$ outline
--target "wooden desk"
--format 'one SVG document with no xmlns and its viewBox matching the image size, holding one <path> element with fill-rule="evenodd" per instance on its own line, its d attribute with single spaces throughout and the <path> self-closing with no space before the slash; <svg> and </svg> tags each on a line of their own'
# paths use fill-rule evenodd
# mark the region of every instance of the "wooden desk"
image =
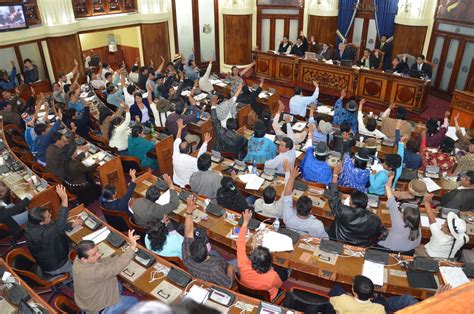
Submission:
<svg viewBox="0 0 474 314">
<path fill-rule="evenodd" d="M 459 119 L 459 123 L 460 127 L 466 127 L 464 128 L 474 129 L 474 93 L 463 91 L 455 90 L 451 102 L 451 118 L 450 125 L 454 125 L 454 117 L 458 114 L 460 115 Z"/>
<path fill-rule="evenodd" d="M 319 239 L 304 235 L 300 237 L 298 243 L 294 245 L 294 251 L 273 253 L 273 263 L 282 267 L 292 269 L 291 277 L 312 283 L 316 280 L 318 284 L 330 287 L 336 282 L 350 288 L 354 276 L 362 273 L 365 249 L 363 248 L 345 245 L 344 254 L 338 257 L 335 263 L 328 263 L 319 257 Z M 206 220 L 200 218 L 205 212 L 204 198 L 198 197 L 197 209 L 193 215 L 194 223 L 207 230 L 207 234 L 212 243 L 235 253 L 236 249 L 236 240 L 229 237 L 232 228 L 238 224 L 239 214 L 233 213 L 237 216 L 233 220 L 225 216 L 219 218 L 209 214 Z M 391 255 L 389 263 L 386 267 L 386 279 L 382 287 L 376 287 L 376 290 L 392 295 L 402 295 L 408 293 L 418 298 L 424 299 L 433 295 L 435 291 L 410 288 L 406 276 L 406 272 L 397 262 L 396 255 Z M 184 222 L 186 204 L 180 200 L 180 206 L 169 216 L 175 221 Z M 149 183 L 153 184 L 156 180 L 155 176 L 150 176 L 147 183 L 138 183 L 134 195 L 143 197 Z M 441 277 L 439 273 L 435 275 L 437 282 L 442 283 Z M 247 250 L 251 247 L 252 239 L 247 240 Z M 402 260 L 411 261 L 411 257 L 403 256 Z"/>
<path fill-rule="evenodd" d="M 0 258 L 0 267 L 12 274 L 15 278 L 17 283 L 26 290 L 26 292 L 30 295 L 31 299 L 27 303 L 31 305 L 38 305 L 44 310 L 52 314 L 55 313 L 60 313 L 52 307 L 37 294 L 11 267 L 7 264 L 3 258 Z M 4 294 L 2 295 L 4 300 L 0 302 L 0 312 L 7 313 L 11 312 L 16 313 L 19 311 L 19 307 L 8 301 L 8 300 L 5 294 L 5 290 L 3 290 Z"/>
<path fill-rule="evenodd" d="M 152 272 L 156 270 L 155 266 L 162 265 L 168 267 L 176 267 L 158 255 L 148 250 L 139 244 L 138 248 L 146 251 L 154 256 L 156 260 L 154 264 L 146 269 L 139 275 L 134 278 L 129 276 L 122 272 L 118 277 L 124 286 L 146 299 L 160 300 L 154 293 L 154 289 L 160 284 L 165 281 L 182 291 L 181 294 L 173 303 L 179 303 L 183 298 L 184 292 L 188 291 L 194 285 L 198 285 L 206 288 L 210 288 L 216 285 L 197 279 L 195 279 L 185 288 L 175 286 L 163 276 L 157 273 L 154 277 L 160 278 L 151 282 Z M 260 301 L 224 288 L 218 287 L 227 290 L 236 296 L 234 303 L 228 309 L 228 313 L 237 314 L 242 312 L 237 306 L 238 301 L 247 304 L 253 307 L 253 310 L 247 313 L 257 313 L 257 309 Z M 106 239 L 97 245 L 104 258 L 113 254 L 119 255 L 123 253 L 122 248 L 115 248 L 107 243 Z M 73 230 L 73 234 L 69 234 L 69 238 L 77 245 L 83 237 L 93 232 L 89 228 L 83 226 Z M 82 205 L 70 210 L 69 217 L 70 220 L 74 219 L 80 213 L 84 211 L 89 215 L 99 220 L 101 220 Z M 113 232 L 120 236 L 126 240 L 125 236 L 103 221 L 103 225 Z M 208 301 L 204 304 L 216 307 L 218 305 L 211 301 Z M 133 264 L 138 264 L 134 260 L 126 267 L 129 268 Z M 220 311 L 227 309 L 221 307 Z M 142 181 L 140 184 L 145 185 Z M 156 177 L 152 177 L 156 180 Z"/>
<path fill-rule="evenodd" d="M 312 80 L 318 81 L 321 93 L 339 97 L 341 89 L 346 88 L 348 97 L 362 97 L 376 104 L 385 105 L 392 103 L 406 107 L 410 111 L 419 112 L 423 111 L 426 105 L 426 99 L 430 89 L 430 81 L 390 74 L 375 70 L 367 70 L 341 66 L 313 60 L 308 60 L 296 57 L 259 51 L 253 51 L 256 62 L 255 69 L 257 76 L 263 76 L 292 87 L 299 86 L 306 89 L 313 90 Z"/>
</svg>

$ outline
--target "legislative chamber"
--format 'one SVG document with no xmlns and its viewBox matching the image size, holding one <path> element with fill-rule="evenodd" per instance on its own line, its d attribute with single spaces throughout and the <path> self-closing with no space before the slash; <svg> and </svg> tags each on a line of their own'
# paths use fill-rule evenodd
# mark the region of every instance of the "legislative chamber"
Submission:
<svg viewBox="0 0 474 314">
<path fill-rule="evenodd" d="M 474 305 L 474 5 L 467 0 L 0 0 L 0 313 L 167 313 L 186 314 L 217 313 L 471 313 Z"/>
</svg>

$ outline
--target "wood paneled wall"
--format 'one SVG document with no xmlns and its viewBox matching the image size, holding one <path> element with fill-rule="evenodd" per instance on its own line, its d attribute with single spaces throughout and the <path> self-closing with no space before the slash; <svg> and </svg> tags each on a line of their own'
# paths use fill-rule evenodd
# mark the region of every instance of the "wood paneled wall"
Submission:
<svg viewBox="0 0 474 314">
<path fill-rule="evenodd" d="M 306 33 L 306 37 L 310 40 L 311 36 L 313 35 L 317 43 L 326 43 L 334 45 L 336 44 L 336 33 L 338 24 L 337 21 L 337 16 L 317 16 L 309 15 L 308 24 L 308 28 Z"/>
<path fill-rule="evenodd" d="M 252 15 L 223 15 L 224 33 L 224 60 L 225 64 L 238 65 L 248 64 L 252 62 L 251 58 L 252 44 Z"/>
<path fill-rule="evenodd" d="M 150 59 L 152 60 L 157 67 L 161 62 L 161 55 L 167 61 L 169 61 L 171 57 L 169 41 L 168 22 L 160 22 L 162 23 L 150 24 L 141 24 L 141 35 L 143 51 L 144 59 L 145 64 L 148 64 Z"/>
<path fill-rule="evenodd" d="M 81 74 L 81 78 L 84 78 L 84 70 L 83 59 L 81 53 L 82 49 L 80 43 L 78 34 L 69 35 L 60 37 L 53 37 L 47 38 L 47 44 L 49 52 L 51 64 L 52 64 L 54 75 L 55 75 L 54 80 L 57 80 L 58 76 L 60 72 L 66 73 L 70 72 L 74 67 L 74 59 L 76 59 L 79 64 L 79 70 Z"/>
<path fill-rule="evenodd" d="M 393 45 L 392 52 L 392 57 L 402 53 L 407 53 L 414 56 L 418 54 L 422 53 L 424 45 L 427 30 L 427 26 L 411 26 L 405 25 L 395 24 Z"/>
<path fill-rule="evenodd" d="M 139 49 L 135 47 L 124 46 L 122 45 L 117 45 L 118 52 L 113 53 L 109 52 L 109 47 L 107 46 L 100 47 L 93 49 L 92 53 L 91 50 L 83 51 L 83 54 L 87 56 L 91 55 L 96 54 L 98 55 L 101 61 L 110 64 L 114 69 L 118 67 L 123 60 L 129 68 L 135 63 L 137 58 L 140 56 Z"/>
</svg>

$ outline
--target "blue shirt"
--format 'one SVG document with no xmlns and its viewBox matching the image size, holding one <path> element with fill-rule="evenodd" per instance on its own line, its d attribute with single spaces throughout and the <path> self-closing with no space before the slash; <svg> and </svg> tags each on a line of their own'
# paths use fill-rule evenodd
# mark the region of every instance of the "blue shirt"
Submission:
<svg viewBox="0 0 474 314">
<path fill-rule="evenodd" d="M 347 155 L 344 159 L 342 168 L 342 172 L 338 180 L 338 185 L 341 186 L 354 188 L 362 192 L 367 192 L 367 188 L 366 186 L 369 181 L 370 172 L 368 169 L 364 169 L 356 168 L 352 159 Z"/>
<path fill-rule="evenodd" d="M 370 184 L 368 192 L 371 194 L 380 195 L 384 195 L 385 193 L 385 185 L 388 179 L 389 172 L 386 170 L 381 170 L 375 174 L 371 174 L 370 177 Z"/>
<path fill-rule="evenodd" d="M 148 234 L 145 237 L 145 244 L 146 248 L 161 256 L 170 257 L 178 257 L 182 260 L 182 245 L 184 238 L 179 233 L 175 231 L 170 231 L 167 236 L 165 242 L 161 251 L 156 251 L 152 249 Z"/>
<path fill-rule="evenodd" d="M 274 158 L 277 154 L 277 149 L 275 143 L 269 139 L 264 137 L 260 138 L 255 138 L 253 135 L 248 142 L 248 146 L 246 158 L 245 156 L 244 161 L 253 163 L 254 159 L 257 164 L 262 164 L 266 161 Z"/>
<path fill-rule="evenodd" d="M 1 78 L 0 79 L 0 91 L 5 90 L 10 90 L 15 88 L 16 86 L 15 79 L 16 81 L 16 67 L 13 67 L 8 79 L 8 81 L 6 81 Z"/>
<path fill-rule="evenodd" d="M 341 126 L 340 125 L 345 121 L 346 121 L 350 123 L 351 129 L 354 133 L 355 135 L 358 131 L 357 111 L 353 112 L 350 112 L 343 107 L 343 104 L 342 99 L 339 98 L 336 102 L 334 108 L 334 116 L 332 122 L 332 124 Z"/>
<path fill-rule="evenodd" d="M 306 116 L 306 112 L 308 105 L 314 103 L 316 104 L 319 94 L 319 87 L 318 87 L 311 96 L 294 95 L 290 100 L 289 105 L 290 109 L 290 113 L 293 115 L 298 115 L 304 117 Z"/>
<path fill-rule="evenodd" d="M 107 101 L 108 103 L 117 107 L 121 106 L 120 105 L 120 101 L 121 99 L 124 103 L 125 99 L 124 96 L 122 94 L 122 90 L 120 87 L 116 92 L 112 93 L 107 96 Z"/>
<path fill-rule="evenodd" d="M 26 126 L 24 136 L 27 143 L 29 147 L 32 154 L 35 155 L 36 155 L 36 151 L 35 140 L 37 136 L 36 132 L 34 131 L 34 127 L 32 127 Z"/>
<path fill-rule="evenodd" d="M 84 110 L 84 106 L 82 102 L 79 100 L 76 102 L 69 101 L 68 104 L 68 108 L 74 108 L 79 115 L 81 115 Z"/>
<path fill-rule="evenodd" d="M 314 156 L 314 147 L 308 147 L 305 154 L 305 157 L 301 164 L 301 169 L 303 177 L 305 180 L 328 185 L 332 179 L 332 171 L 329 165 L 324 161 L 317 160 Z"/>
<path fill-rule="evenodd" d="M 45 158 L 47 147 L 48 149 L 49 145 L 53 143 L 51 138 L 51 134 L 58 131 L 61 125 L 61 121 L 58 119 L 53 125 L 47 133 L 45 134 L 40 135 L 35 138 L 34 145 L 36 148 L 37 152 L 36 159 L 42 161 L 40 162 L 46 163 L 46 158 Z"/>
<path fill-rule="evenodd" d="M 321 141 L 329 144 L 332 140 L 332 135 L 329 135 L 329 143 L 328 140 L 328 135 L 321 132 L 316 128 L 313 130 L 312 137 L 312 142 L 314 145 L 319 142 L 321 142 Z M 313 117 L 310 117 L 308 121 L 310 123 L 315 123 L 315 121 Z"/>
</svg>

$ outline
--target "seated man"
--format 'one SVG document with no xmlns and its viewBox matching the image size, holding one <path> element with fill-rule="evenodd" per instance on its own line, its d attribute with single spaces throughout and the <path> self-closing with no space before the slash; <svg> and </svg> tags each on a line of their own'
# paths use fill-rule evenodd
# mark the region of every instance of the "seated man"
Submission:
<svg viewBox="0 0 474 314">
<path fill-rule="evenodd" d="M 72 154 L 72 152 L 75 152 L 77 146 L 75 142 L 75 135 L 76 127 L 71 125 L 72 134 L 71 132 L 68 139 L 66 135 L 56 132 L 51 135 L 52 142 L 49 146 L 46 151 L 46 171 L 53 173 L 61 180 L 65 180 L 65 164 Z"/>
<path fill-rule="evenodd" d="M 197 164 L 198 172 L 194 172 L 189 179 L 189 183 L 191 187 L 191 191 L 201 195 L 205 196 L 211 200 L 211 202 L 216 202 L 216 196 L 217 190 L 221 187 L 221 183 L 222 177 L 221 175 L 209 169 L 212 163 L 211 156 L 205 153 L 198 157 Z"/>
<path fill-rule="evenodd" d="M 283 164 L 284 160 L 288 160 L 292 168 L 295 163 L 296 157 L 296 153 L 293 141 L 294 137 L 293 131 L 291 127 L 287 129 L 288 137 L 284 137 L 280 142 L 278 147 L 279 153 L 275 158 L 265 161 L 264 165 L 265 169 L 274 169 L 278 173 L 284 173 Z"/>
<path fill-rule="evenodd" d="M 379 138 L 384 138 L 387 136 L 377 129 L 377 123 L 376 119 L 372 117 L 368 117 L 367 122 L 368 123 L 364 123 L 363 116 L 362 108 L 366 101 L 367 100 L 363 99 L 359 102 L 358 117 L 357 116 L 358 121 L 358 130 L 359 134 L 372 137 Z"/>
<path fill-rule="evenodd" d="M 117 199 L 117 193 L 115 188 L 112 184 L 107 185 L 103 188 L 101 196 L 99 200 L 100 201 L 100 205 L 106 209 L 112 210 L 116 210 L 125 212 L 129 215 L 131 214 L 128 205 L 131 197 L 136 186 L 136 169 L 130 169 L 129 174 L 131 179 L 126 193 L 122 197 Z"/>
<path fill-rule="evenodd" d="M 5 90 L 10 90 L 14 89 L 17 85 L 16 80 L 16 66 L 14 62 L 15 61 L 11 61 L 12 69 L 9 75 L 7 71 L 8 70 L 0 70 L 0 91 Z"/>
<path fill-rule="evenodd" d="M 412 132 L 413 128 L 410 122 L 406 121 L 407 112 L 405 108 L 401 106 L 398 106 L 396 112 L 396 118 L 391 118 L 390 115 L 391 110 L 396 106 L 393 102 L 382 114 L 381 117 L 382 119 L 381 132 L 389 138 L 393 140 L 395 139 L 395 133 L 397 129 L 397 122 L 401 120 L 400 129 L 401 136 L 406 136 L 410 137 Z"/>
<path fill-rule="evenodd" d="M 208 251 L 205 242 L 194 238 L 193 223 L 193 213 L 196 208 L 195 200 L 193 196 L 189 196 L 187 200 L 187 207 L 185 213 L 185 222 L 184 239 L 182 249 L 183 262 L 186 268 L 191 274 L 194 277 L 229 289 L 232 286 L 234 278 L 234 267 L 226 262 L 222 257 L 218 256 L 208 255 Z"/>
<path fill-rule="evenodd" d="M 57 219 L 53 222 L 51 218 L 52 214 L 47 208 L 37 207 L 30 210 L 28 216 L 28 222 L 25 229 L 25 235 L 27 247 L 42 270 L 51 275 L 58 275 L 64 273 L 71 273 L 72 269 L 72 265 L 69 259 L 69 241 L 65 231 L 69 229 L 68 222 L 68 197 L 66 193 L 66 189 L 60 185 L 56 185 L 56 191 L 61 201 L 61 205 Z M 82 220 L 79 218 L 72 222 L 72 227 L 82 225 Z"/>
<path fill-rule="evenodd" d="M 353 280 L 352 289 L 352 294 L 354 295 L 347 294 L 341 286 L 337 285 L 332 288 L 328 294 L 330 297 L 330 304 L 336 312 L 341 314 L 354 313 L 376 313 L 395 312 L 412 305 L 418 303 L 417 299 L 410 295 L 406 295 L 387 298 L 380 295 L 374 298 L 374 285 L 370 279 L 362 275 L 356 275 Z"/>
<path fill-rule="evenodd" d="M 298 115 L 302 117 L 306 117 L 306 112 L 308 105 L 312 104 L 316 104 L 319 96 L 319 89 L 317 81 L 312 81 L 315 88 L 314 92 L 312 96 L 302 96 L 302 90 L 299 86 L 294 89 L 295 95 L 291 98 L 289 103 L 290 111 L 291 115 Z"/>
<path fill-rule="evenodd" d="M 304 180 L 313 182 L 320 183 L 327 185 L 331 182 L 332 178 L 332 171 L 329 165 L 327 164 L 326 159 L 329 153 L 329 149 L 326 143 L 322 141 L 317 143 L 315 148 L 313 148 L 312 143 L 311 136 L 306 144 L 307 148 L 305 153 L 305 157 L 301 164 L 301 170 Z"/>
<path fill-rule="evenodd" d="M 291 168 L 288 182 L 285 187 L 283 199 L 283 220 L 286 226 L 301 233 L 308 234 L 317 238 L 328 238 L 328 235 L 325 230 L 322 222 L 312 215 L 312 200 L 307 196 L 302 196 L 297 199 L 296 212 L 293 206 L 293 199 L 292 194 L 295 180 L 300 173 L 297 167 Z"/>
<path fill-rule="evenodd" d="M 258 290 L 268 290 L 272 301 L 278 296 L 278 289 L 282 286 L 282 281 L 277 273 L 272 266 L 272 256 L 270 252 L 267 248 L 260 246 L 256 247 L 249 258 L 246 252 L 246 235 L 249 222 L 252 216 L 252 212 L 248 208 L 243 214 L 243 223 L 238 235 L 237 246 L 237 260 L 240 277 L 240 281 L 247 287 Z"/>
<path fill-rule="evenodd" d="M 78 88 L 79 89 L 69 91 L 68 96 L 69 94 L 69 99 L 67 108 L 70 109 L 70 108 L 74 108 L 79 115 L 83 115 L 82 114 L 84 110 L 84 103 L 80 98 L 80 89 Z"/>
<path fill-rule="evenodd" d="M 12 236 L 12 246 L 16 247 L 17 246 L 16 242 L 20 239 L 21 233 L 20 225 L 27 223 L 28 212 L 27 205 L 32 201 L 33 195 L 27 194 L 19 203 L 15 204 L 9 204 L 7 205 L 4 201 L 6 197 L 1 201 L 0 210 L 0 223 L 5 224 L 8 228 L 9 232 Z M 0 184 L 0 189 L 4 190 L 6 195 L 9 191 L 9 190 L 2 181 Z"/>
<path fill-rule="evenodd" d="M 421 71 L 419 72 L 424 75 L 425 75 L 430 79 L 431 79 L 432 73 L 432 66 L 429 64 L 425 62 L 425 56 L 421 54 L 416 57 L 416 63 L 413 64 L 411 68 L 413 70 Z"/>
<path fill-rule="evenodd" d="M 291 123 L 291 116 L 283 112 L 285 107 L 283 103 L 279 99 L 279 107 L 277 112 L 273 119 L 272 123 L 272 127 L 274 131 L 276 136 L 287 136 L 288 130 L 292 128 Z M 291 131 L 293 134 L 293 140 L 295 144 L 299 144 L 305 141 L 308 133 L 306 130 L 301 132 L 298 132 L 295 134 L 292 129 Z M 283 113 L 285 118 L 283 122 L 280 127 L 280 118 Z"/>
<path fill-rule="evenodd" d="M 183 187 L 187 184 L 189 184 L 189 180 L 193 173 L 199 170 L 197 166 L 197 160 L 200 156 L 206 152 L 208 143 L 211 141 L 211 137 L 209 133 L 205 133 L 205 140 L 198 152 L 197 158 L 190 155 L 191 151 L 191 147 L 189 143 L 181 140 L 181 135 L 184 128 L 183 120 L 179 119 L 177 122 L 178 128 L 177 135 L 173 145 L 173 182 L 174 182 L 181 187 Z"/>
<path fill-rule="evenodd" d="M 211 117 L 213 128 L 217 138 L 216 145 L 218 150 L 222 153 L 230 153 L 234 156 L 231 157 L 241 160 L 245 155 L 245 148 L 247 145 L 247 140 L 244 136 L 237 132 L 237 121 L 235 118 L 231 118 L 227 119 L 225 128 L 222 126 L 220 121 L 217 116 L 217 104 L 218 96 L 214 95 L 211 98 Z"/>
<path fill-rule="evenodd" d="M 369 246 L 374 238 L 380 234 L 382 225 L 380 218 L 375 214 L 367 210 L 368 197 L 365 193 L 358 191 L 352 191 L 349 206 L 342 204 L 340 192 L 337 189 L 337 185 L 338 175 L 343 171 L 340 164 L 334 169 L 333 180 L 329 187 L 330 195 L 329 200 L 329 204 L 331 211 L 335 218 L 328 232 L 331 238 L 358 246 Z"/>
<path fill-rule="evenodd" d="M 416 255 L 445 259 L 453 258 L 456 254 L 465 244 L 469 242 L 469 238 L 466 232 L 466 222 L 451 211 L 448 215 L 447 218 L 442 226 L 436 221 L 436 217 L 431 206 L 432 194 L 425 194 L 423 201 L 430 225 L 431 236 L 430 240 L 427 244 L 419 246 L 415 251 Z"/>
<path fill-rule="evenodd" d="M 335 125 L 342 125 L 343 122 L 349 122 L 351 130 L 356 134 L 358 130 L 357 111 L 358 107 L 356 100 L 350 100 L 343 108 L 343 101 L 347 94 L 346 89 L 342 89 L 340 99 L 339 97 L 334 106 L 334 115 L 332 123 Z"/>
<path fill-rule="evenodd" d="M 54 124 L 48 129 L 45 123 L 39 123 L 35 125 L 34 130 L 36 134 L 36 137 L 34 141 L 34 146 L 36 149 L 36 159 L 41 165 L 46 166 L 46 152 L 48 148 L 53 142 L 52 138 L 52 134 L 54 134 L 61 128 L 62 124 L 61 122 L 62 118 L 62 112 L 60 109 L 58 112 L 58 118 Z"/>
<path fill-rule="evenodd" d="M 468 141 L 469 145 L 468 144 L 468 149 L 465 155 L 461 157 L 457 158 L 457 166 L 454 173 L 458 173 L 466 171 L 470 171 L 474 170 L 474 138 L 470 138 Z"/>
<path fill-rule="evenodd" d="M 170 195 L 170 199 L 168 204 L 162 205 L 156 203 L 160 196 L 160 191 L 158 187 L 154 185 L 149 187 L 146 193 L 145 198 L 140 198 L 136 199 L 130 209 L 133 210 L 133 214 L 134 220 L 136 224 L 145 227 L 150 220 L 157 219 L 161 220 L 164 216 L 168 214 L 174 210 L 179 207 L 179 198 L 172 181 L 170 177 L 166 173 L 162 176 L 168 187 Z"/>
<path fill-rule="evenodd" d="M 308 47 L 307 39 L 303 36 L 298 36 L 296 42 L 291 49 L 290 54 L 296 55 L 300 57 L 304 57 L 305 55 L 305 53 Z"/>
<path fill-rule="evenodd" d="M 351 132 L 351 127 L 348 121 L 344 121 L 340 126 L 340 132 L 335 134 L 334 133 L 332 146 L 333 150 L 340 153 L 342 158 L 351 153 L 352 149 L 356 145 L 356 140 L 354 136 Z"/>
<path fill-rule="evenodd" d="M 181 101 L 175 104 L 175 112 L 169 115 L 166 120 L 165 126 L 168 131 L 173 135 L 176 140 L 179 128 L 177 122 L 178 120 L 182 120 L 183 127 L 179 135 L 186 141 L 191 142 L 195 142 L 199 144 L 200 140 L 200 137 L 192 134 L 188 133 L 186 127 L 188 123 L 192 122 L 196 119 L 197 115 L 199 109 L 195 106 L 191 106 L 192 113 L 184 115 L 185 107 L 184 103 Z"/>
<path fill-rule="evenodd" d="M 127 266 L 134 258 L 139 236 L 134 235 L 134 231 L 129 231 L 128 234 L 129 247 L 122 254 L 104 258 L 93 241 L 87 240 L 82 240 L 77 247 L 77 256 L 73 263 L 74 289 L 74 300 L 79 308 L 87 313 L 124 313 L 130 308 L 138 302 L 136 297 L 122 295 L 122 287 L 119 283 L 117 277 Z"/>
</svg>

